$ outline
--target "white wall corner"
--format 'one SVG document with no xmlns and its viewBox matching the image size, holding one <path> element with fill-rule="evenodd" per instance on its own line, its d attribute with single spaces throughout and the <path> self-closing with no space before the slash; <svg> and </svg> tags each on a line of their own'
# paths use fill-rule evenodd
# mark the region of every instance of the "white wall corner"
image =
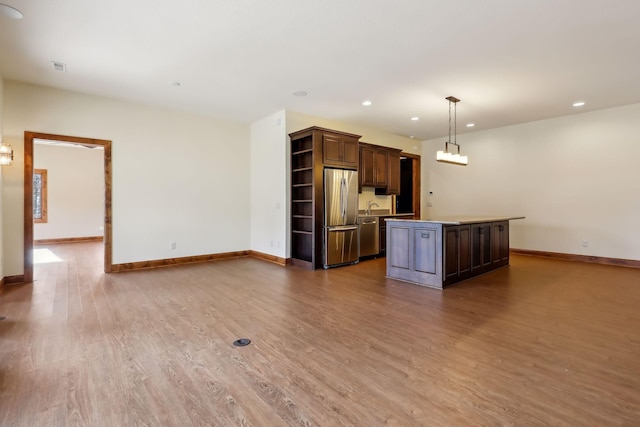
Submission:
<svg viewBox="0 0 640 427">
<path fill-rule="evenodd" d="M 284 258 L 288 257 L 289 250 L 288 235 L 288 205 L 287 201 L 288 183 L 288 142 L 285 110 L 276 113 L 255 122 L 251 124 L 250 165 L 250 246 L 251 250 Z"/>
</svg>

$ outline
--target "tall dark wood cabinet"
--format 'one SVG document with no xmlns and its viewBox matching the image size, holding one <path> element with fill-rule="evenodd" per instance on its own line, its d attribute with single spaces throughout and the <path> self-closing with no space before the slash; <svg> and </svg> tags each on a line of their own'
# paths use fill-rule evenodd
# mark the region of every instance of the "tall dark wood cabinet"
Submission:
<svg viewBox="0 0 640 427">
<path fill-rule="evenodd" d="M 325 166 L 356 170 L 358 169 L 359 137 L 361 136 L 318 127 L 312 127 L 289 134 L 291 142 L 291 264 L 310 269 L 323 268 L 323 220 L 324 208 L 323 185 L 323 173 Z"/>
</svg>

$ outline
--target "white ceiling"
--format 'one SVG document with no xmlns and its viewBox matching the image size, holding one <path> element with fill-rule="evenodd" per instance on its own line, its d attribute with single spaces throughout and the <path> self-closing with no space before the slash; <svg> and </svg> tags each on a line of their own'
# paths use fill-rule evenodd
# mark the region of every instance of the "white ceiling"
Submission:
<svg viewBox="0 0 640 427">
<path fill-rule="evenodd" d="M 640 0 L 188 0 L 184 2 L 159 0 L 0 0 L 24 12 L 24 20 L 12 20 L 0 14 L 0 74 L 3 78 L 184 110 L 236 121 L 251 122 L 283 109 L 374 126 L 396 134 L 426 139 L 447 135 L 449 94 L 462 99 L 457 108 L 458 134 L 469 131 L 463 124 L 474 121 L 478 130 L 640 102 Z M 54 71 L 51 60 L 66 63 L 67 73 Z M 571 105 L 580 99 L 587 104 L 578 110 Z M 293 97 L 295 91 L 308 91 L 307 97 Z M 360 105 L 366 98 L 374 103 L 369 108 Z M 170 86 L 171 81 L 180 81 L 181 87 Z"/>
</svg>

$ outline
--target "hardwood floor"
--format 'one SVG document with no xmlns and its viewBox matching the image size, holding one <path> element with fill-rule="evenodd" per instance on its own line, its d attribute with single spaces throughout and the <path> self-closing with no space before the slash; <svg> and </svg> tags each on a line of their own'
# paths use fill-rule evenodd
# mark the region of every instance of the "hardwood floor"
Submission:
<svg viewBox="0 0 640 427">
<path fill-rule="evenodd" d="M 521 256 L 512 257 L 511 266 L 440 291 L 384 279 L 384 259 L 326 271 L 307 271 L 250 258 L 108 275 L 102 273 L 101 243 L 78 243 L 45 246 L 63 261 L 36 265 L 34 285 L 4 286 L 0 291 L 0 313 L 8 317 L 0 323 L 0 426 L 252 425 L 259 426 L 313 425 L 318 426 L 464 426 L 487 425 L 543 426 L 640 426 L 640 270 Z M 247 337 L 253 342 L 245 347 L 232 347 L 233 340 Z"/>
</svg>

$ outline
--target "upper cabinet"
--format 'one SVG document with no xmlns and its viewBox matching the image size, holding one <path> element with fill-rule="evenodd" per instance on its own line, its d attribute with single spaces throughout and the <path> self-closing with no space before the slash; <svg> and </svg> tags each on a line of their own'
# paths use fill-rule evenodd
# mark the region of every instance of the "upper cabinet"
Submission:
<svg viewBox="0 0 640 427">
<path fill-rule="evenodd" d="M 323 163 L 327 165 L 353 169 L 358 169 L 358 156 L 359 136 L 345 133 L 337 133 L 334 131 L 328 131 L 322 134 L 322 143 Z"/>
<path fill-rule="evenodd" d="M 388 171 L 388 153 L 386 148 L 371 145 L 364 143 L 360 143 L 360 186 L 382 188 L 387 187 Z"/>
<path fill-rule="evenodd" d="M 374 187 L 376 194 L 389 195 L 396 194 L 400 194 L 400 154 L 401 150 L 364 143 L 360 143 L 360 154 L 359 181 L 360 187 Z"/>
<path fill-rule="evenodd" d="M 388 177 L 387 181 L 386 194 L 390 194 L 399 195 L 401 190 L 400 183 L 400 175 L 401 171 L 400 166 L 400 154 L 401 150 L 389 149 L 388 152 Z"/>
</svg>

